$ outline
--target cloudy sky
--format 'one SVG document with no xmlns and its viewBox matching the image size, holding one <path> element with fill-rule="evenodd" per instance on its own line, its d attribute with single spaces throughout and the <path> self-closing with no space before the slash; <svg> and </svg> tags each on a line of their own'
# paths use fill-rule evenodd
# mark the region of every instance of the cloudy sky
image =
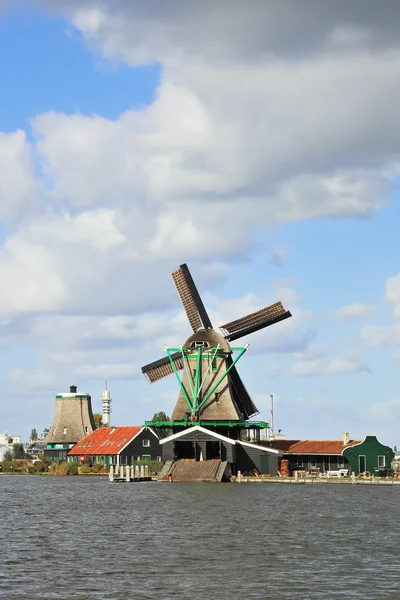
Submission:
<svg viewBox="0 0 400 600">
<path fill-rule="evenodd" d="M 159 409 L 171 413 L 178 391 L 174 377 L 149 386 L 139 367 L 164 355 L 164 344 L 180 345 L 190 332 L 169 274 L 177 265 L 187 261 L 215 326 L 282 298 L 294 317 L 250 337 L 250 348 L 237 366 L 264 419 L 268 420 L 269 393 L 275 396 L 275 426 L 292 438 L 338 438 L 346 430 L 353 438 L 376 433 L 384 443 L 398 444 L 400 333 L 399 173 L 400 167 L 400 43 L 398 35 L 400 3 L 387 0 L 383 11 L 376 1 L 262 0 L 152 0 L 84 0 L 0 1 L 0 236 L 1 386 L 0 430 L 27 437 L 32 426 L 40 430 L 52 422 L 55 394 L 74 384 L 91 394 L 97 411 L 106 376 L 113 394 L 113 424 L 140 424 Z"/>
</svg>

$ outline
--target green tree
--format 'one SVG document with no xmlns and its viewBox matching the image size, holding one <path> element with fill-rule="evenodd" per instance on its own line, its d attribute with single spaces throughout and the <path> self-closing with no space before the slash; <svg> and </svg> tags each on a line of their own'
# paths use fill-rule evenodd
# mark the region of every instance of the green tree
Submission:
<svg viewBox="0 0 400 600">
<path fill-rule="evenodd" d="M 95 424 L 95 428 L 97 429 L 103 426 L 102 415 L 103 414 L 98 413 L 94 413 L 93 416 Z"/>
<path fill-rule="evenodd" d="M 154 422 L 165 422 L 170 421 L 170 417 L 166 415 L 167 414 L 163 411 L 159 411 L 154 414 L 152 420 Z"/>
<path fill-rule="evenodd" d="M 31 441 L 37 441 L 38 437 L 37 431 L 34 427 L 31 431 L 30 438 Z"/>
<path fill-rule="evenodd" d="M 9 450 L 8 450 L 4 453 L 3 460 L 7 462 L 11 462 L 13 458 L 12 452 Z"/>
<path fill-rule="evenodd" d="M 22 459 L 25 457 L 24 448 L 22 444 L 18 443 L 14 443 L 13 446 L 12 456 L 14 460 L 17 459 Z"/>
</svg>

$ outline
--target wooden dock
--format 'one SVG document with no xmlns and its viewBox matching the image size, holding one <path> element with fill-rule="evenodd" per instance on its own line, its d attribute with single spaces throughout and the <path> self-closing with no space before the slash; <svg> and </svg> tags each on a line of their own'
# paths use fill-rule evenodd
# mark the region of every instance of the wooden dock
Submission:
<svg viewBox="0 0 400 600">
<path fill-rule="evenodd" d="M 110 465 L 109 474 L 109 481 L 113 483 L 126 483 L 135 482 L 152 481 L 156 479 L 149 475 L 148 466 L 139 466 L 127 465 L 125 466 L 121 465 L 115 467 Z"/>
<path fill-rule="evenodd" d="M 294 477 L 266 477 L 260 476 L 256 477 L 252 476 L 250 477 L 241 475 L 239 471 L 237 476 L 232 478 L 231 481 L 237 483 L 269 483 L 292 484 L 300 485 L 307 484 L 331 484 L 364 485 L 387 486 L 400 485 L 400 479 L 373 477 L 356 477 L 354 473 L 349 477 L 316 476 Z"/>
</svg>

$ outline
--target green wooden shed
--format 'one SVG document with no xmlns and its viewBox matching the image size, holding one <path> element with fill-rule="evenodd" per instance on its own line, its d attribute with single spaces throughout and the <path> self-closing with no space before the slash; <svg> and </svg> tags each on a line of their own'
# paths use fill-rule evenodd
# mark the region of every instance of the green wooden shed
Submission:
<svg viewBox="0 0 400 600">
<path fill-rule="evenodd" d="M 346 448 L 342 451 L 342 455 L 350 462 L 351 471 L 357 475 L 367 472 L 378 475 L 385 475 L 387 471 L 391 468 L 391 463 L 394 457 L 394 452 L 392 448 L 379 442 L 376 436 L 367 436 L 362 442 Z"/>
</svg>

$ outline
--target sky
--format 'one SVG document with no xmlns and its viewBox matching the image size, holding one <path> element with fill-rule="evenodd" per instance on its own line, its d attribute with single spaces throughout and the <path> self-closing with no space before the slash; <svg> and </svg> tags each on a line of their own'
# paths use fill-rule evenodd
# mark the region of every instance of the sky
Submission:
<svg viewBox="0 0 400 600">
<path fill-rule="evenodd" d="M 32 427 L 41 430 L 52 423 L 55 395 L 74 385 L 91 394 L 94 411 L 101 411 L 101 393 L 107 377 L 113 400 L 112 421 L 114 425 L 141 424 L 161 409 L 171 415 L 179 391 L 173 375 L 150 386 L 139 368 L 165 355 L 164 345 L 179 346 L 191 331 L 169 273 L 186 261 L 215 327 L 282 299 L 293 317 L 240 341 L 251 345 L 237 367 L 260 412 L 257 418 L 269 421 L 269 395 L 274 394 L 274 426 L 292 439 L 339 439 L 345 430 L 356 440 L 375 433 L 386 444 L 400 444 L 398 431 L 400 346 L 399 182 L 400 160 L 400 41 L 398 37 L 399 2 L 387 0 L 384 11 L 373 0 L 297 1 L 156 0 L 145 3 L 135 0 L 58 0 L 0 2 L 0 377 L 1 381 L 0 430 L 28 439 Z"/>
</svg>

